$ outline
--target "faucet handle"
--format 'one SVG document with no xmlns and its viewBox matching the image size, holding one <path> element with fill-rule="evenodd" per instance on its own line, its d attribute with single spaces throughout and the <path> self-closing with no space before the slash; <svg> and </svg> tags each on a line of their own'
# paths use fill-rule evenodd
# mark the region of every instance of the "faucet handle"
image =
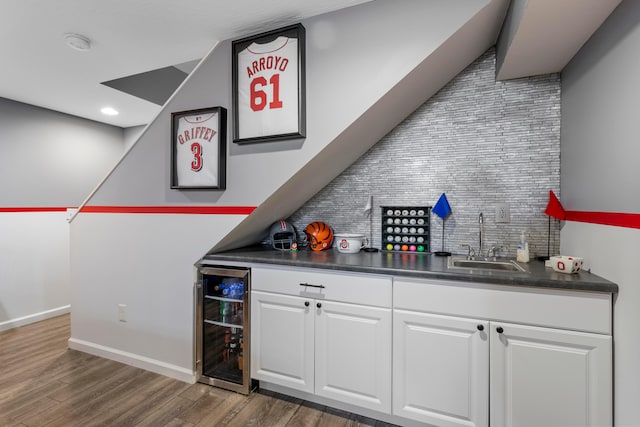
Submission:
<svg viewBox="0 0 640 427">
<path fill-rule="evenodd" d="M 471 245 L 466 244 L 462 244 L 461 247 L 464 248 L 468 249 L 467 259 L 472 259 L 475 255 L 475 251 L 471 246 Z"/>
<path fill-rule="evenodd" d="M 492 246 L 487 252 L 487 256 L 492 258 L 495 260 L 497 251 L 501 251 L 505 249 L 504 248 L 503 246 Z"/>
</svg>

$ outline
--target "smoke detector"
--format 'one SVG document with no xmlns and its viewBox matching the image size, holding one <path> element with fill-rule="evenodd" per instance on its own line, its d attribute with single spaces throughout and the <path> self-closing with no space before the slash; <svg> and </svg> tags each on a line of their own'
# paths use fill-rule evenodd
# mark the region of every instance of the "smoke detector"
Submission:
<svg viewBox="0 0 640 427">
<path fill-rule="evenodd" d="M 68 33 L 64 35 L 65 42 L 68 46 L 76 50 L 81 51 L 87 51 L 91 50 L 91 40 L 84 36 L 72 33 Z"/>
</svg>

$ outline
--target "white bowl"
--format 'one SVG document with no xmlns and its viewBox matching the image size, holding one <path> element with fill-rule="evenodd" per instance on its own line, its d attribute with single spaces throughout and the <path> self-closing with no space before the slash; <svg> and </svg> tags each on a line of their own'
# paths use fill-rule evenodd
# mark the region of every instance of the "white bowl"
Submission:
<svg viewBox="0 0 640 427">
<path fill-rule="evenodd" d="M 550 258 L 550 263 L 552 268 L 557 272 L 572 274 L 570 273 L 576 273 L 581 270 L 583 263 L 583 259 L 578 257 L 568 256 L 554 256 Z"/>
<path fill-rule="evenodd" d="M 341 234 L 334 234 L 334 244 L 338 251 L 342 253 L 357 253 L 368 244 L 368 239 L 362 234 L 352 234 L 345 233 Z"/>
</svg>

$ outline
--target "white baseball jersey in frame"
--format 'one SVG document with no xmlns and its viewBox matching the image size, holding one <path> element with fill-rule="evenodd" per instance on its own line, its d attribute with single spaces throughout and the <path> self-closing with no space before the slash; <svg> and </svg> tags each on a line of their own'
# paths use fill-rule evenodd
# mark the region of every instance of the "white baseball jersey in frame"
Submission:
<svg viewBox="0 0 640 427">
<path fill-rule="evenodd" d="M 234 41 L 232 45 L 233 55 L 233 67 L 234 142 L 239 144 L 286 139 L 304 138 L 306 133 L 305 102 L 305 30 L 301 23 Z"/>
<path fill-rule="evenodd" d="M 299 132 L 299 76 L 298 39 L 280 36 L 271 42 L 260 44 L 254 42 L 238 53 L 237 90 L 238 101 L 236 114 L 239 121 L 237 138 L 241 139 L 295 133 Z"/>
<path fill-rule="evenodd" d="M 218 125 L 219 121 L 218 112 L 197 114 L 180 117 L 178 119 L 175 147 L 177 180 L 180 187 L 204 187 L 208 186 L 215 187 L 219 185 L 219 146 L 220 142 Z"/>
</svg>

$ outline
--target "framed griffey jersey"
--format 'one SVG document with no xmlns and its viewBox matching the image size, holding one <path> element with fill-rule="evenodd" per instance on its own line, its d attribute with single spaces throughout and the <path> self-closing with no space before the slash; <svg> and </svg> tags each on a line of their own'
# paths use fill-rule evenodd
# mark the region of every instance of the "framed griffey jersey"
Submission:
<svg viewBox="0 0 640 427">
<path fill-rule="evenodd" d="M 226 109 L 222 107 L 208 108 L 172 113 L 171 170 L 171 189 L 226 189 Z"/>
<path fill-rule="evenodd" d="M 303 138 L 306 132 L 305 103 L 305 28 L 300 24 L 291 26 L 234 41 L 232 45 L 233 56 L 232 60 L 234 120 L 234 142 L 239 144 L 287 139 Z"/>
</svg>

